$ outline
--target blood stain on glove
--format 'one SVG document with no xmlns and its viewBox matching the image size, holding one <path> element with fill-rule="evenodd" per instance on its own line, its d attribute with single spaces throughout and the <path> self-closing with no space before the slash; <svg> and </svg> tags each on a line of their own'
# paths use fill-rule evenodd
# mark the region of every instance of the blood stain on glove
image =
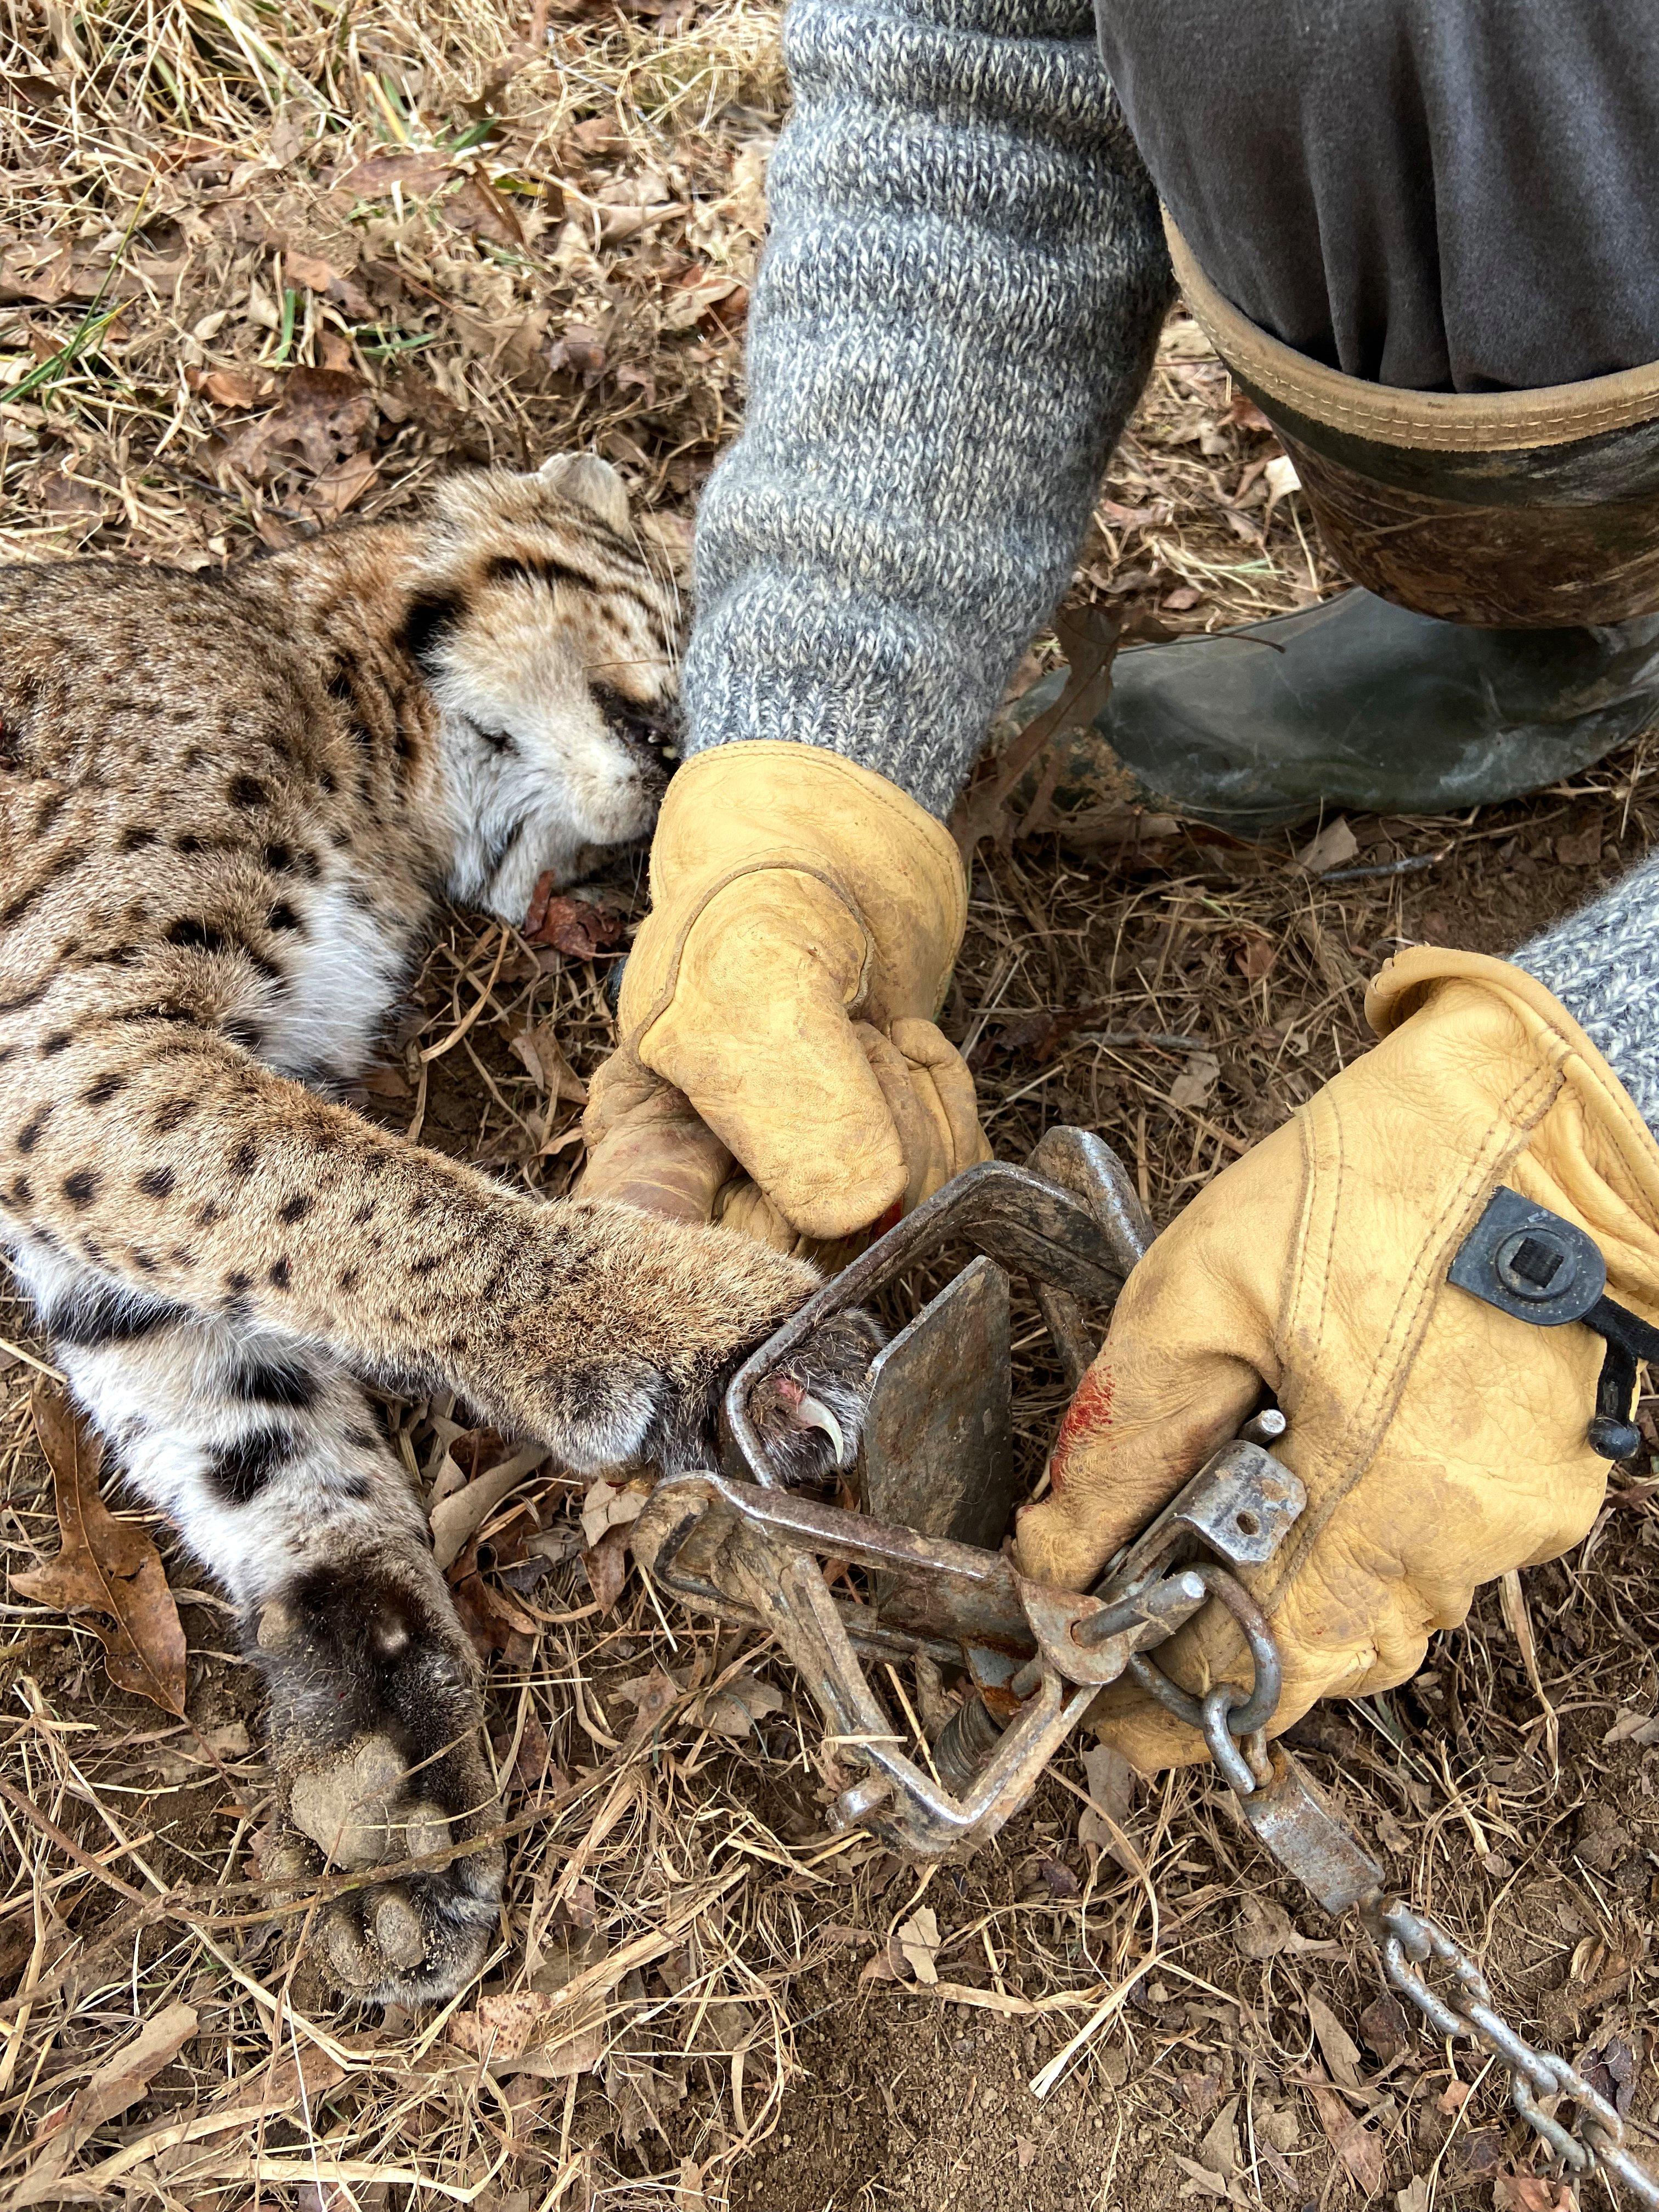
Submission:
<svg viewBox="0 0 1659 2212">
<path fill-rule="evenodd" d="M 1055 1493 L 1063 1488 L 1071 1457 L 1079 1449 L 1093 1444 L 1111 1425 L 1115 1383 L 1110 1371 L 1097 1365 L 1087 1371 L 1060 1423 L 1050 1462 L 1050 1486 Z"/>
</svg>

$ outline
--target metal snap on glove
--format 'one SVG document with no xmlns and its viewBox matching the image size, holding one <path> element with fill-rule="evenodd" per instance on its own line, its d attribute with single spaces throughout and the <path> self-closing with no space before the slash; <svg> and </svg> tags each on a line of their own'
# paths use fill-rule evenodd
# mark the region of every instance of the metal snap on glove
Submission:
<svg viewBox="0 0 1659 2212">
<path fill-rule="evenodd" d="M 582 1194 L 623 1198 L 684 1218 L 721 1220 L 785 1249 L 822 1249 L 918 1203 L 959 1170 L 988 1156 L 966 1065 L 933 1024 L 963 932 L 966 902 L 962 862 L 945 827 L 885 779 L 820 749 L 788 743 L 750 740 L 695 757 L 672 781 L 652 848 L 652 908 L 629 957 L 618 1006 L 622 1047 L 597 1078 L 584 1127 L 591 1152 Z"/>
<path fill-rule="evenodd" d="M 1105 1344 L 1063 1420 L 1051 1461 L 1052 1494 L 1021 1515 L 1017 1550 L 1026 1573 L 1083 1589 L 1270 1389 L 1289 1420 L 1275 1453 L 1306 1485 L 1308 1508 L 1271 1565 L 1243 1577 L 1270 1620 L 1285 1668 L 1273 1730 L 1287 1727 L 1318 1698 L 1387 1688 L 1417 1671 L 1432 1632 L 1460 1623 L 1481 1582 L 1563 1553 L 1588 1532 L 1604 1495 L 1607 1440 L 1632 1408 L 1607 1405 L 1599 1323 L 1538 1327 L 1448 1276 L 1500 1185 L 1587 1235 L 1605 1263 L 1607 1296 L 1648 1322 L 1659 1318 L 1659 1147 L 1601 1055 L 1549 992 L 1522 970 L 1480 956 L 1418 947 L 1388 964 L 1370 990 L 1366 1013 L 1382 1041 L 1212 1183 L 1155 1242 L 1120 1298 Z M 1144 1771 L 1205 1756 L 1201 1738 L 1136 1689 L 1104 1692 L 1093 1717 Z M 1232 1620 L 1212 1605 L 1161 1649 L 1160 1664 L 1195 1694 L 1250 1674 Z"/>
</svg>

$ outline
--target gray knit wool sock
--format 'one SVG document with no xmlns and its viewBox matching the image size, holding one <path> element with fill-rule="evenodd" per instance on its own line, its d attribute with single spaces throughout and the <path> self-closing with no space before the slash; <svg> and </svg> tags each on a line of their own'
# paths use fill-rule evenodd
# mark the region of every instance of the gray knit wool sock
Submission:
<svg viewBox="0 0 1659 2212">
<path fill-rule="evenodd" d="M 1087 0 L 793 0 L 784 33 L 796 105 L 769 173 L 770 230 L 750 312 L 746 427 L 704 494 L 696 529 L 697 614 L 684 673 L 690 752 L 757 736 L 825 746 L 889 777 L 942 817 L 966 778 L 1018 656 L 1065 588 L 1109 453 L 1144 383 L 1172 286 L 1153 190 L 1120 115 L 1097 49 Z"/>
<path fill-rule="evenodd" d="M 1659 1136 L 1659 856 L 1640 865 L 1607 893 L 1514 953 L 1514 962 L 1554 993 L 1607 1058 L 1650 1128 Z"/>
</svg>

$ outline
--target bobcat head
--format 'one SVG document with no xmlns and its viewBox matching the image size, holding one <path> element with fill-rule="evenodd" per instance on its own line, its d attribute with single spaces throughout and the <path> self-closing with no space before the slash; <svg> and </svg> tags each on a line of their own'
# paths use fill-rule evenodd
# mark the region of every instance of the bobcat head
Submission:
<svg viewBox="0 0 1659 2212">
<path fill-rule="evenodd" d="M 631 526 L 625 489 L 613 469 L 594 456 L 556 456 L 532 475 L 487 470 L 457 477 L 439 487 L 416 571 L 404 637 L 424 673 L 442 718 L 441 751 L 457 841 L 451 895 L 516 921 L 544 871 L 567 881 L 592 863 L 593 848 L 629 845 L 649 832 L 678 752 L 678 599 L 672 583 L 649 559 Z"/>
</svg>

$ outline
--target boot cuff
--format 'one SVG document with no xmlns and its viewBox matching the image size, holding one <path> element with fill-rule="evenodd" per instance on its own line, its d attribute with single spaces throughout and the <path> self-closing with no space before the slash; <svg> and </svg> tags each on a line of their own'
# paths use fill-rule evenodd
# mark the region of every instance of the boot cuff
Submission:
<svg viewBox="0 0 1659 2212">
<path fill-rule="evenodd" d="M 1659 610 L 1659 362 L 1581 382 L 1528 391 L 1467 394 L 1413 392 L 1357 380 L 1297 353 L 1257 326 L 1209 283 L 1166 212 L 1165 228 L 1176 276 L 1188 307 L 1232 375 L 1268 416 L 1293 462 L 1330 552 L 1353 580 L 1392 602 L 1437 617 L 1488 627 L 1569 627 L 1617 622 Z"/>
</svg>

